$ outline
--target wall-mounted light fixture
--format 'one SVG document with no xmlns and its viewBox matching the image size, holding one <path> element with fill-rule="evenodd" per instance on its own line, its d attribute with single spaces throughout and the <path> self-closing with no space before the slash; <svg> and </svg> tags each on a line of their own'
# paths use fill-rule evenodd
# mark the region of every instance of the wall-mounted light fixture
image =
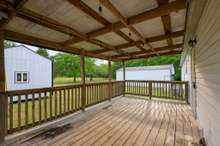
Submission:
<svg viewBox="0 0 220 146">
<path fill-rule="evenodd" d="M 197 37 L 195 37 L 193 38 L 188 41 L 188 45 L 191 47 L 195 47 L 197 43 Z"/>
</svg>

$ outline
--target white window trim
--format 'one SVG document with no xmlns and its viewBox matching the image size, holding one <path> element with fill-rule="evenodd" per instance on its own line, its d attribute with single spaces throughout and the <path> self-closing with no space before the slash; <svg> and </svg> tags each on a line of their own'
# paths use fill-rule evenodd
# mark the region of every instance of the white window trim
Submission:
<svg viewBox="0 0 220 146">
<path fill-rule="evenodd" d="M 15 83 L 18 84 L 25 84 L 29 83 L 29 72 L 25 71 L 15 71 Z M 20 73 L 21 75 L 21 81 L 17 81 L 17 74 Z M 26 72 L 27 76 L 27 81 L 24 81 L 23 77 Z"/>
</svg>

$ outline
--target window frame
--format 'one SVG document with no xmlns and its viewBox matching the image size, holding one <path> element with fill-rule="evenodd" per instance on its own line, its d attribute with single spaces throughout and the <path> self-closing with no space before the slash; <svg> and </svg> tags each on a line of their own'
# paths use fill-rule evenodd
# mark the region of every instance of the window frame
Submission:
<svg viewBox="0 0 220 146">
<path fill-rule="evenodd" d="M 15 76 L 14 80 L 15 84 L 28 84 L 29 82 L 29 72 L 25 71 L 15 71 Z M 18 81 L 17 75 L 20 74 L 21 74 L 21 81 Z M 28 80 L 24 81 L 24 75 L 25 73 L 27 77 L 25 78 Z"/>
</svg>

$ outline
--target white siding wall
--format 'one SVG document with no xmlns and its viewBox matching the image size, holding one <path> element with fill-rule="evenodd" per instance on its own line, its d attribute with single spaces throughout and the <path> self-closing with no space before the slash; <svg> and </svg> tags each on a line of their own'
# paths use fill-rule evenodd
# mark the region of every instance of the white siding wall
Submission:
<svg viewBox="0 0 220 146">
<path fill-rule="evenodd" d="M 156 69 L 152 70 L 136 70 L 132 71 L 128 70 L 128 72 L 126 69 L 126 80 L 171 80 L 171 73 L 170 69 Z M 116 73 L 116 80 L 123 80 L 123 71 L 119 70 Z"/>
<path fill-rule="evenodd" d="M 196 32 L 198 42 L 195 48 L 195 64 L 196 79 L 197 87 L 196 91 L 197 103 L 197 115 L 198 121 L 200 126 L 203 130 L 208 146 L 220 146 L 220 87 L 220 0 L 207 0 L 207 4 L 206 4 Z"/>
<path fill-rule="evenodd" d="M 182 81 L 190 81 L 191 79 L 191 62 L 190 57 L 188 54 L 182 66 L 181 71 L 181 77 Z"/>
<path fill-rule="evenodd" d="M 5 64 L 6 72 L 7 86 L 7 90 L 16 90 L 25 89 L 36 88 L 51 87 L 51 83 L 52 83 L 51 79 L 52 71 L 52 66 L 51 61 L 41 56 L 26 48 L 22 46 L 18 46 L 20 47 L 17 47 L 5 49 Z M 19 84 L 20 83 L 15 83 L 15 72 L 17 71 L 27 71 L 29 74 L 29 83 Z"/>
</svg>

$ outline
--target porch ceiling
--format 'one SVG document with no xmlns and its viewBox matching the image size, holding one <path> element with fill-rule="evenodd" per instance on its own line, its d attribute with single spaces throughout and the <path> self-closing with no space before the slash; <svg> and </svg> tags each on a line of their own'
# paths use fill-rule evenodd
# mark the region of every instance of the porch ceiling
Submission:
<svg viewBox="0 0 220 146">
<path fill-rule="evenodd" d="M 185 28 L 186 4 L 185 0 L 178 0 L 174 1 L 164 0 L 137 0 L 133 1 L 121 0 L 48 0 L 2 0 L 0 3 L 1 20 L 0 24 L 4 26 L 5 34 L 5 39 L 16 41 L 62 51 L 79 54 L 83 52 L 88 56 L 104 59 L 110 59 L 114 61 L 120 60 L 124 60 L 147 57 L 158 55 L 163 55 L 176 54 L 182 52 L 182 47 Z M 101 12 L 99 10 L 101 6 Z"/>
</svg>

